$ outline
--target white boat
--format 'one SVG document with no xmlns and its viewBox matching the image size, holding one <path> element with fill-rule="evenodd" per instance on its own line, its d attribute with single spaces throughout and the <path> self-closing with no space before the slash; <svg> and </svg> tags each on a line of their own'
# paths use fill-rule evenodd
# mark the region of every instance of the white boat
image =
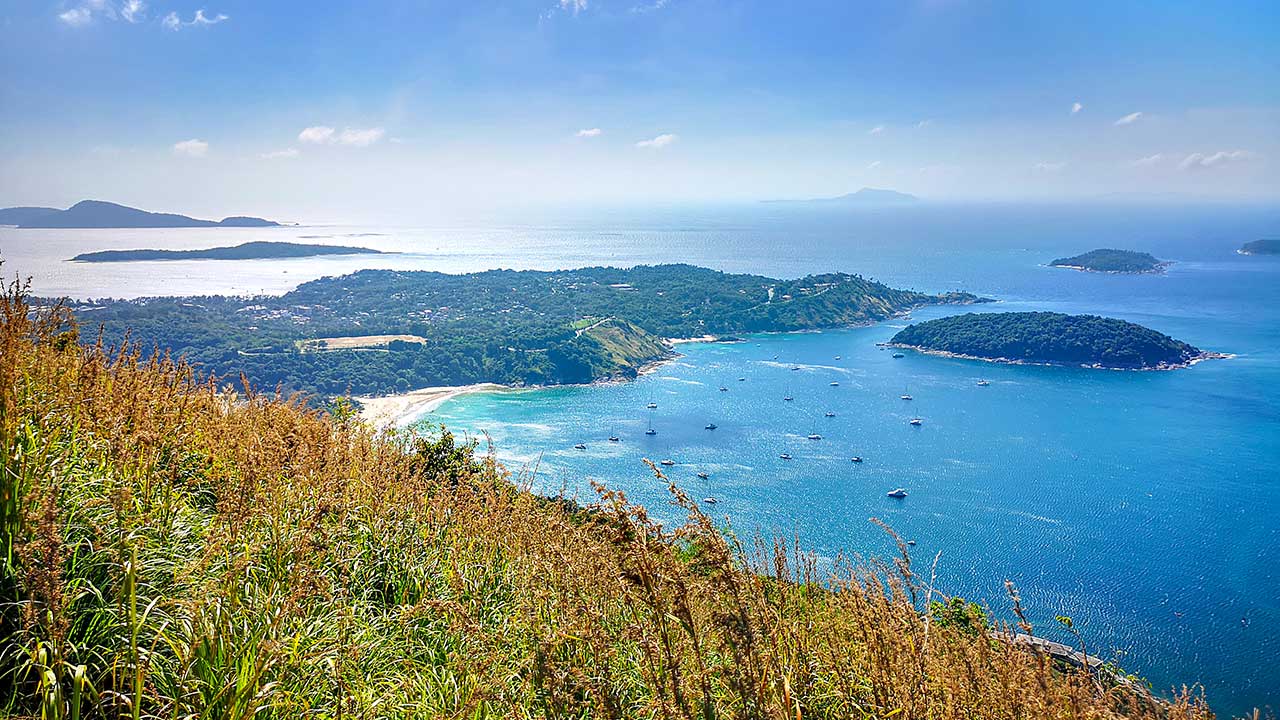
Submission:
<svg viewBox="0 0 1280 720">
<path fill-rule="evenodd" d="M 913 426 L 921 426 L 923 421 L 922 418 L 917 417 L 910 419 L 909 423 Z"/>
<path fill-rule="evenodd" d="M 985 387 L 990 385 L 989 381 L 985 379 L 979 379 L 976 384 L 981 387 Z"/>
<path fill-rule="evenodd" d="M 824 416 L 830 418 L 837 416 L 834 412 L 828 411 L 824 413 Z"/>
<path fill-rule="evenodd" d="M 651 427 L 646 430 L 645 434 L 651 436 L 656 435 L 657 431 Z"/>
<path fill-rule="evenodd" d="M 698 477 L 702 479 L 709 479 L 709 475 L 706 471 L 702 471 L 697 473 L 697 477 Z"/>
<path fill-rule="evenodd" d="M 822 436 L 821 435 L 816 433 L 812 433 L 807 436 L 808 439 L 813 440 L 821 440 Z"/>
<path fill-rule="evenodd" d="M 791 460 L 792 456 L 788 453 L 783 453 L 779 455 L 779 458 L 785 460 Z"/>
<path fill-rule="evenodd" d="M 651 402 L 646 405 L 647 409 L 655 409 L 658 407 L 657 403 L 653 402 Z"/>
<path fill-rule="evenodd" d="M 738 382 L 743 382 L 747 379 L 744 377 L 739 377 L 738 380 Z"/>
<path fill-rule="evenodd" d="M 663 459 L 660 463 L 660 465 L 667 466 L 673 466 L 676 464 L 675 461 L 668 459 Z"/>
<path fill-rule="evenodd" d="M 789 395 L 783 398 L 785 402 L 786 401 L 789 402 L 793 401 L 793 397 Z"/>
<path fill-rule="evenodd" d="M 709 430 L 713 430 L 717 429 L 718 426 L 714 423 L 708 423 L 704 428 L 704 429 Z"/>
<path fill-rule="evenodd" d="M 833 381 L 828 384 L 832 387 L 837 387 L 839 386 L 839 382 L 835 381 Z"/>
<path fill-rule="evenodd" d="M 579 443 L 574 446 L 575 449 L 580 450 L 585 450 L 587 445 Z"/>
<path fill-rule="evenodd" d="M 703 502 L 707 504 L 715 504 L 718 502 L 716 498 L 712 497 L 706 497 L 708 498 L 704 498 Z"/>
<path fill-rule="evenodd" d="M 851 458 L 851 462 L 856 463 L 861 463 L 863 462 L 863 458 L 859 456 L 854 456 Z"/>
<path fill-rule="evenodd" d="M 607 439 L 611 442 L 617 442 L 621 441 L 619 437 L 615 435 L 612 435 Z"/>
<path fill-rule="evenodd" d="M 897 498 L 904 498 L 908 495 L 904 488 L 898 488 L 887 493 L 888 497 Z"/>
<path fill-rule="evenodd" d="M 723 392 L 727 392 L 728 390 L 729 389 L 725 386 L 720 386 L 719 389 L 719 391 Z"/>
</svg>

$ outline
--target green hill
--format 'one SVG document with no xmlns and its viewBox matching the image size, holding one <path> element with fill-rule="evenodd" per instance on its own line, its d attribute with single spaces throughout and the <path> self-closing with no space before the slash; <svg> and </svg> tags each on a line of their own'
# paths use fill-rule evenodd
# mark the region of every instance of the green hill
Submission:
<svg viewBox="0 0 1280 720">
<path fill-rule="evenodd" d="M 1182 367 L 1201 359 L 1217 356 L 1145 327 L 1121 320 L 1090 315 L 1070 315 L 1048 312 L 1017 312 L 1013 313 L 973 313 L 937 319 L 909 326 L 891 338 L 891 345 L 977 358 L 1012 362 L 1088 366 L 1116 369 L 1164 369 Z"/>
<path fill-rule="evenodd" d="M 1117 273 L 1146 273 L 1161 272 L 1169 263 L 1158 259 L 1148 253 L 1114 249 L 1097 249 L 1080 255 L 1053 260 L 1050 264 L 1052 266 L 1096 272 Z"/>
</svg>

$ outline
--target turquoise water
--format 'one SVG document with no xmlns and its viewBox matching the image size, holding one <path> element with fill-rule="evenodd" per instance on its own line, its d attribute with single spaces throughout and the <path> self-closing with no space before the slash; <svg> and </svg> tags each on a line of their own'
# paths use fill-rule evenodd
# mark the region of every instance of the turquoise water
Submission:
<svg viewBox="0 0 1280 720">
<path fill-rule="evenodd" d="M 1274 213 L 1212 235 L 1193 222 L 1171 223 L 1145 242 L 1098 241 L 1098 220 L 1052 236 L 959 224 L 957 242 L 845 242 L 840 270 L 863 254 L 875 277 L 929 291 L 961 288 L 1001 299 L 981 311 L 1041 310 L 1101 313 L 1140 322 L 1204 348 L 1237 355 L 1175 372 L 1147 373 L 1000 365 L 906 353 L 902 360 L 877 347 L 908 320 L 832 332 L 752 336 L 738 343 L 684 345 L 682 357 L 631 383 L 475 394 L 449 402 L 422 421 L 491 437 L 496 454 L 538 489 L 592 499 L 588 480 L 605 481 L 672 523 L 682 518 L 640 459 L 677 461 L 667 472 L 694 496 L 719 499 L 709 511 L 745 533 L 798 535 L 809 549 L 829 558 L 838 552 L 889 555 L 895 548 L 868 519 L 878 516 L 916 544 L 915 557 L 926 563 L 938 552 L 940 589 L 981 601 L 1008 619 L 1003 580 L 1014 580 L 1041 633 L 1058 637 L 1051 617 L 1070 614 L 1093 651 L 1147 676 L 1159 690 L 1199 680 L 1221 714 L 1275 702 L 1280 670 L 1270 659 L 1280 654 L 1280 404 L 1280 259 L 1239 257 L 1232 251 L 1276 219 Z M 1117 245 L 1153 251 L 1178 263 L 1165 276 L 1108 276 L 1045 268 L 1046 260 L 1098 246 Z M 971 309 L 932 307 L 913 314 L 911 322 Z M 885 495 L 898 486 L 910 493 L 903 501 Z M 823 252 L 806 243 L 801 258 Z M 658 435 L 643 434 L 651 418 Z"/>
</svg>

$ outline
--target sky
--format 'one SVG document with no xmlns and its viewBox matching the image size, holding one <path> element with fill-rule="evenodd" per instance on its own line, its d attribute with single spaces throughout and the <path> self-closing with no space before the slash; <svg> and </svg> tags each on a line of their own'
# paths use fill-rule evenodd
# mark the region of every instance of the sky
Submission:
<svg viewBox="0 0 1280 720">
<path fill-rule="evenodd" d="M 307 2 L 291 0 L 10 0 L 0 5 L 0 205 L 66 206 L 86 197 L 204 216 L 247 214 L 314 222 L 426 222 L 449 213 L 499 207 L 725 202 L 841 195 L 864 186 L 891 188 L 937 201 L 1053 201 L 1136 195 L 1252 202 L 1280 200 L 1280 2 L 1239 0 L 1225 3 L 912 0 L 809 2 L 802 0 L 578 0 Z"/>
</svg>

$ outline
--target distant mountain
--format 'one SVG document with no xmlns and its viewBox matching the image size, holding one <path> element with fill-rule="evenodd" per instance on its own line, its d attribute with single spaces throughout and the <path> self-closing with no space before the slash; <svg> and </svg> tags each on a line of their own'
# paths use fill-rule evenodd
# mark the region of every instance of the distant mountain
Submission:
<svg viewBox="0 0 1280 720">
<path fill-rule="evenodd" d="M 919 198 L 913 195 L 892 190 L 864 187 L 858 191 L 835 197 L 794 200 L 769 200 L 764 202 L 777 203 L 813 203 L 836 204 L 855 206 L 871 206 L 904 205 L 919 202 Z"/>
<path fill-rule="evenodd" d="M 14 207 L 0 209 L 0 225 L 22 226 L 37 221 L 41 218 L 58 213 L 64 212 L 56 208 L 36 207 Z"/>
<path fill-rule="evenodd" d="M 1246 243 L 1237 252 L 1243 255 L 1273 255 L 1280 254 L 1280 239 L 1261 239 Z"/>
<path fill-rule="evenodd" d="M 197 219 L 182 215 L 165 213 L 154 213 L 104 201 L 84 200 L 65 210 L 50 208 L 14 208 L 0 209 L 0 224 L 16 225 L 22 228 L 168 228 L 191 227 L 264 227 L 279 226 L 276 222 L 253 217 L 232 216 L 218 222 Z"/>
</svg>

